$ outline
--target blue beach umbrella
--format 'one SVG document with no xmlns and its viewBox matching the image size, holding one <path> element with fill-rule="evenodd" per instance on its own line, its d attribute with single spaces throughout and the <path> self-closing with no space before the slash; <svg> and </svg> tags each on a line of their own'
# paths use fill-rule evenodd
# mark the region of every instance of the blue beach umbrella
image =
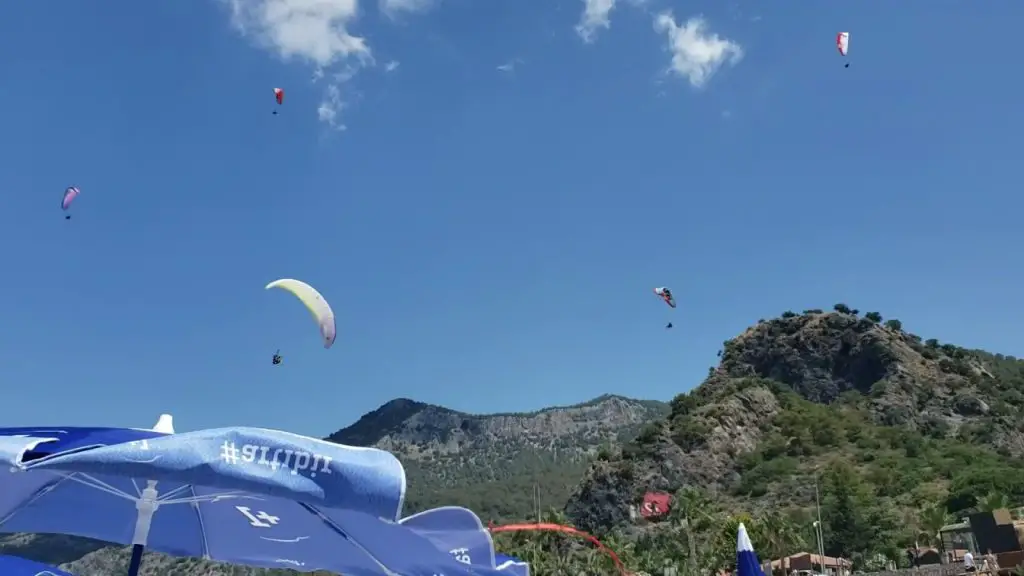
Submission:
<svg viewBox="0 0 1024 576">
<path fill-rule="evenodd" d="M 0 532 L 54 533 L 80 536 L 133 546 L 128 575 L 137 576 L 144 549 L 265 568 L 288 568 L 300 571 L 326 570 L 351 576 L 498 576 L 497 570 L 462 564 L 397 521 L 405 491 L 405 473 L 397 459 L 386 451 L 340 445 L 279 431 L 244 427 L 225 428 L 174 434 L 169 416 L 154 430 L 103 428 L 0 428 Z"/>
<path fill-rule="evenodd" d="M 448 506 L 429 510 L 401 519 L 402 524 L 430 541 L 440 550 L 448 552 L 458 561 L 468 564 L 501 570 L 514 576 L 529 576 L 529 565 L 519 560 L 496 553 L 490 532 L 475 513 L 463 507 Z"/>
<path fill-rule="evenodd" d="M 744 524 L 740 523 L 738 528 L 736 566 L 736 572 L 737 576 L 765 576 Z"/>
<path fill-rule="evenodd" d="M 15 556 L 0 555 L 0 573 L 4 576 L 74 576 L 71 574 L 49 565 L 20 558 Z"/>
</svg>

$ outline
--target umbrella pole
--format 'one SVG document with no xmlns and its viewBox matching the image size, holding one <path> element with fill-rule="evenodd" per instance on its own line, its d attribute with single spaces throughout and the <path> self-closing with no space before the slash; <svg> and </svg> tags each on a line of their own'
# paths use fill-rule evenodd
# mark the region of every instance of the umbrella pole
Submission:
<svg viewBox="0 0 1024 576">
<path fill-rule="evenodd" d="M 157 481 L 147 479 L 147 487 L 141 491 L 140 499 L 136 502 L 137 516 L 133 539 L 132 554 L 129 566 L 128 576 L 138 576 L 143 554 L 150 530 L 153 515 L 159 506 L 158 498 Z"/>
<path fill-rule="evenodd" d="M 132 545 L 132 552 L 128 572 L 128 576 L 137 576 L 140 568 L 145 547 L 139 544 Z"/>
</svg>

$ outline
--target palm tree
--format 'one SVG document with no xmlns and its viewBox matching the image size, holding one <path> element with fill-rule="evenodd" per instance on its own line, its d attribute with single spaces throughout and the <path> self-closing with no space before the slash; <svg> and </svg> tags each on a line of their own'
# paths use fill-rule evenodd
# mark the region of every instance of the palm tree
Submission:
<svg viewBox="0 0 1024 576">
<path fill-rule="evenodd" d="M 776 511 L 767 511 L 758 517 L 753 523 L 760 540 L 754 543 L 759 552 L 764 556 L 763 560 L 781 559 L 806 547 L 806 543 L 798 527 L 786 516 Z"/>
<path fill-rule="evenodd" d="M 698 564 L 697 541 L 697 534 L 708 530 L 713 523 L 713 507 L 712 503 L 703 492 L 692 487 L 685 487 L 676 492 L 672 500 L 673 504 L 669 514 L 669 522 L 678 527 L 685 535 L 688 549 L 687 560 L 691 573 L 696 573 Z"/>
<path fill-rule="evenodd" d="M 1009 499 L 1005 494 L 993 491 L 989 493 L 983 498 L 977 501 L 978 510 L 987 512 L 1010 507 Z"/>
<path fill-rule="evenodd" d="M 940 529 L 950 523 L 952 519 L 945 507 L 939 504 L 935 504 L 919 512 L 918 522 L 920 529 L 918 539 L 927 545 L 940 546 L 941 542 Z"/>
<path fill-rule="evenodd" d="M 741 523 L 748 527 L 748 533 L 756 549 L 759 541 L 763 540 L 754 521 L 749 515 L 741 514 L 727 517 L 713 530 L 702 568 L 704 572 L 710 571 L 716 573 L 722 569 L 728 569 L 735 563 L 738 528 Z"/>
</svg>

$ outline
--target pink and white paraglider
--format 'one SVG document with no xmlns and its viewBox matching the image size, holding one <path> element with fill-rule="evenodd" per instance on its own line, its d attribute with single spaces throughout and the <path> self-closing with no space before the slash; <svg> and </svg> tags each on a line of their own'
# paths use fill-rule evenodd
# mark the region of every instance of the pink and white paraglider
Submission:
<svg viewBox="0 0 1024 576">
<path fill-rule="evenodd" d="M 836 44 L 838 52 L 844 59 L 847 57 L 849 46 L 849 32 L 838 32 L 836 39 Z M 844 64 L 844 68 L 848 68 L 850 64 L 848 61 Z"/>
<path fill-rule="evenodd" d="M 80 194 L 80 190 L 76 187 L 72 186 L 67 188 L 64 192 L 61 203 L 61 209 L 66 212 L 68 211 L 72 203 Z M 65 215 L 65 220 L 70 220 L 71 218 L 70 212 Z"/>
</svg>

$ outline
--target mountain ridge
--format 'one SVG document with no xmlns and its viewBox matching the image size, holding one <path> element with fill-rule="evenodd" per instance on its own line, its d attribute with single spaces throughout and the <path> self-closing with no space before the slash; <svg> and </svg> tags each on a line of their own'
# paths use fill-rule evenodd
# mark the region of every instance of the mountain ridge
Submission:
<svg viewBox="0 0 1024 576">
<path fill-rule="evenodd" d="M 371 445 L 391 451 L 402 461 L 408 477 L 407 514 L 438 505 L 463 505 L 475 511 L 486 522 L 531 519 L 540 508 L 558 508 L 578 527 L 644 548 L 653 563 L 670 550 L 676 563 L 682 539 L 721 550 L 699 562 L 719 562 L 735 544 L 733 521 L 744 521 L 771 537 L 776 554 L 814 541 L 815 535 L 794 536 L 811 524 L 816 487 L 820 486 L 826 554 L 862 559 L 888 555 L 937 531 L 951 513 L 962 514 L 994 502 L 1024 504 L 1024 360 L 922 338 L 903 329 L 902 322 L 837 304 L 833 311 L 809 310 L 760 321 L 723 344 L 719 362 L 700 385 L 666 403 L 606 394 L 582 403 L 521 413 L 471 414 L 405 398 L 391 400 L 328 437 L 347 444 Z M 127 559 L 126 549 L 109 547 L 80 556 L 92 544 L 75 538 L 16 535 L 2 540 L 8 550 L 41 560 L 79 558 L 69 566 L 81 576 L 112 576 Z M 149 555 L 143 573 L 250 576 L 269 572 Z M 673 522 L 648 521 L 636 513 L 643 495 L 650 490 L 673 492 Z M 719 547 L 712 526 L 721 520 L 732 535 Z"/>
</svg>

